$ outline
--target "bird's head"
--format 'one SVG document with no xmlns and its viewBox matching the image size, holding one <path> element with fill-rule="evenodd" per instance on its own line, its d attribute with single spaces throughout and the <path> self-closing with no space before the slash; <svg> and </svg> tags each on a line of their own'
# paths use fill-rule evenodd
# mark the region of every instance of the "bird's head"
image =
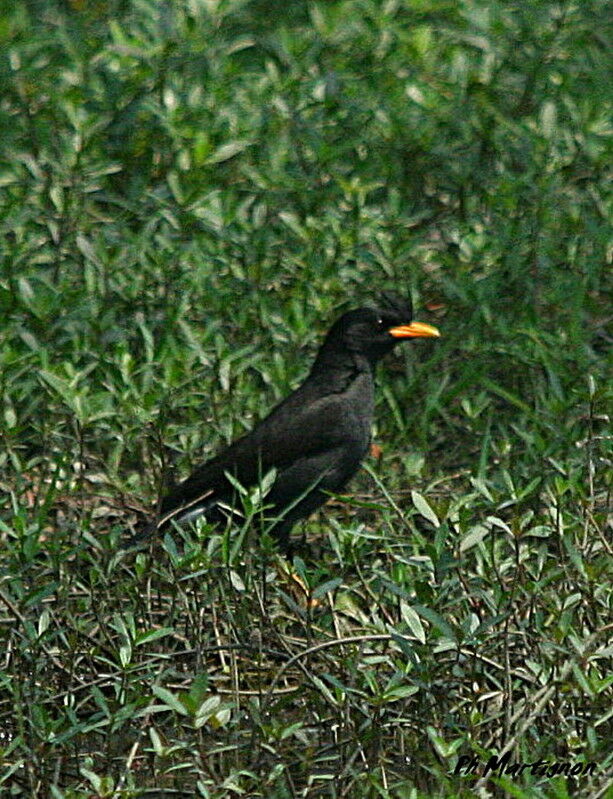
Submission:
<svg viewBox="0 0 613 799">
<path fill-rule="evenodd" d="M 421 337 L 440 337 L 439 330 L 429 324 L 413 321 L 411 302 L 391 293 L 383 294 L 375 307 L 362 307 L 343 314 L 330 329 L 320 353 L 347 351 L 364 356 L 373 365 L 402 340 Z"/>
</svg>

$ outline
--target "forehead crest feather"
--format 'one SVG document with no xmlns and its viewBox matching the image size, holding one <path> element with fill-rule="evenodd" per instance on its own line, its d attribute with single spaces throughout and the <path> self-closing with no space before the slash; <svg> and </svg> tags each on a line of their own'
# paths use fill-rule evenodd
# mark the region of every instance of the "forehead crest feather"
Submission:
<svg viewBox="0 0 613 799">
<path fill-rule="evenodd" d="M 376 308 L 383 313 L 391 315 L 408 322 L 412 319 L 413 315 L 412 303 L 410 297 L 403 297 L 393 292 L 381 292 Z"/>
</svg>

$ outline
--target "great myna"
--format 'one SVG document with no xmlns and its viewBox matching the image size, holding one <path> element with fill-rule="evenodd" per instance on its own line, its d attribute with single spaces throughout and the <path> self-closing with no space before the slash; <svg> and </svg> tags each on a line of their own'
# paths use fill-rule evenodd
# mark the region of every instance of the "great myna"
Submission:
<svg viewBox="0 0 613 799">
<path fill-rule="evenodd" d="M 430 325 L 412 320 L 411 303 L 387 292 L 374 308 L 364 307 L 344 313 L 331 327 L 304 382 L 246 435 L 237 440 L 215 457 L 204 463 L 162 499 L 157 518 L 138 539 L 154 535 L 175 523 L 181 525 L 201 516 L 214 523 L 226 523 L 237 511 L 237 490 L 227 475 L 231 475 L 243 487 L 255 486 L 271 470 L 275 470 L 274 482 L 264 500 L 263 519 L 258 523 L 275 536 L 281 548 L 287 548 L 292 526 L 327 501 L 330 492 L 339 492 L 358 468 L 369 448 L 374 408 L 374 374 L 377 361 L 403 340 L 421 337 L 439 337 L 438 329 Z"/>
</svg>

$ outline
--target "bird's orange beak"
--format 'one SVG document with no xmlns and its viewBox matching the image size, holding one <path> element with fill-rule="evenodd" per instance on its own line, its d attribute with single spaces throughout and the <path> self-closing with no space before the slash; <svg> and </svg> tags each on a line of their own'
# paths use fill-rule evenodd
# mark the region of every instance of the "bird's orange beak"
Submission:
<svg viewBox="0 0 613 799">
<path fill-rule="evenodd" d="M 437 328 L 428 324 L 414 321 L 409 324 L 393 327 L 388 330 L 389 334 L 396 338 L 425 337 L 440 337 L 440 333 Z"/>
</svg>

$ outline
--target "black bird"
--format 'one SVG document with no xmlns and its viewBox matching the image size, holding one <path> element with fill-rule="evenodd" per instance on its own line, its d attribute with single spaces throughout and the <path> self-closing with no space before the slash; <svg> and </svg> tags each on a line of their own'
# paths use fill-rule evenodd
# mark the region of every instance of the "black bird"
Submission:
<svg viewBox="0 0 613 799">
<path fill-rule="evenodd" d="M 374 408 L 374 374 L 376 362 L 402 340 L 417 337 L 439 337 L 439 331 L 435 327 L 412 320 L 411 303 L 386 292 L 376 308 L 362 307 L 343 314 L 328 332 L 306 380 L 248 433 L 196 470 L 162 499 L 157 521 L 144 532 L 146 537 L 169 526 L 172 521 L 181 525 L 201 515 L 213 523 L 227 522 L 237 492 L 227 474 L 231 475 L 243 486 L 254 486 L 272 469 L 276 470 L 274 482 L 265 499 L 265 529 L 275 536 L 281 548 L 287 549 L 292 526 L 327 501 L 328 492 L 337 493 L 356 471 L 369 448 Z"/>
</svg>

